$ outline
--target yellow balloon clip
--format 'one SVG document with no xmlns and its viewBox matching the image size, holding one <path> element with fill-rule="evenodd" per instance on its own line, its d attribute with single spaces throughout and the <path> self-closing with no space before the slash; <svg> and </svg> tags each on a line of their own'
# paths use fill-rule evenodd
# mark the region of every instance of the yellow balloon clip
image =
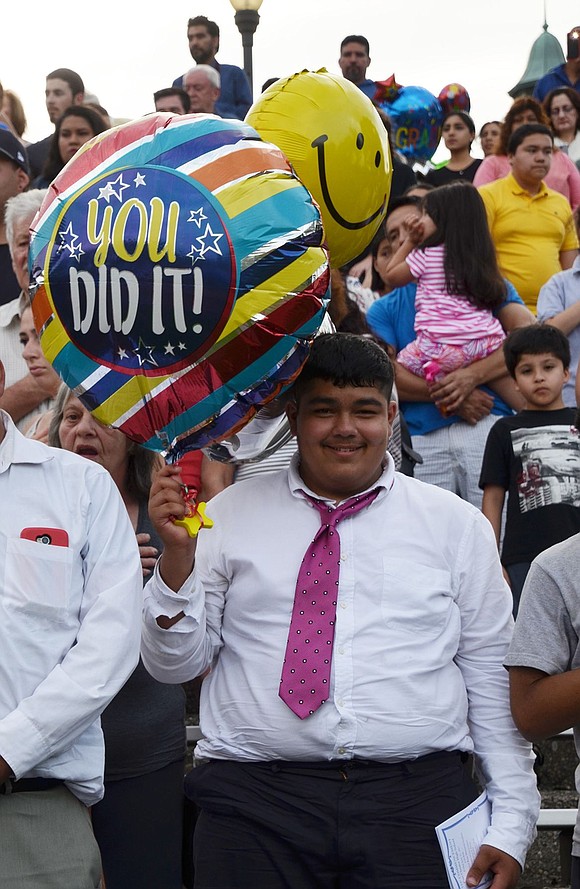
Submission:
<svg viewBox="0 0 580 889">
<path fill-rule="evenodd" d="M 182 519 L 174 519 L 174 524 L 185 528 L 191 538 L 195 538 L 201 529 L 209 529 L 213 527 L 214 523 L 210 518 L 206 516 L 205 510 L 207 505 L 204 501 L 195 505 L 193 514 L 186 516 Z"/>
</svg>

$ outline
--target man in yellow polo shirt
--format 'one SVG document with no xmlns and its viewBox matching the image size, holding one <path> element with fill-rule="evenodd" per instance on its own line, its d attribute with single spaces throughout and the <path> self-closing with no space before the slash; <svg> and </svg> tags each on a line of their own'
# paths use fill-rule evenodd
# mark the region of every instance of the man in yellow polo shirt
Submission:
<svg viewBox="0 0 580 889">
<path fill-rule="evenodd" d="M 504 178 L 483 186 L 479 190 L 485 206 L 501 272 L 514 286 L 530 310 L 535 313 L 539 290 L 553 274 L 571 267 L 578 252 L 578 242 L 570 205 L 564 197 L 546 186 L 543 180 L 550 168 L 553 149 L 553 137 L 548 128 L 540 124 L 527 124 L 520 127 L 511 135 L 508 145 L 508 155 L 512 171 Z"/>
</svg>

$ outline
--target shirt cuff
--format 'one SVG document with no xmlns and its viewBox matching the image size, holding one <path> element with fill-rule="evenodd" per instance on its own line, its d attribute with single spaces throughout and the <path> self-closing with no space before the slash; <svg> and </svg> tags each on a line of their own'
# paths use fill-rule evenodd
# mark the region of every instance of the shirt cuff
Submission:
<svg viewBox="0 0 580 889">
<path fill-rule="evenodd" d="M 494 847 L 510 855 L 524 868 L 526 855 L 537 834 L 535 818 L 525 819 L 506 812 L 497 814 L 492 816 L 492 823 L 485 836 L 483 843 Z"/>
<path fill-rule="evenodd" d="M 0 722 L 0 754 L 6 761 L 10 767 L 16 780 L 20 778 L 50 755 L 50 750 L 45 740 L 36 725 L 17 709 L 6 715 Z"/>
<path fill-rule="evenodd" d="M 165 632 L 190 632 L 193 627 L 200 625 L 205 607 L 205 595 L 201 584 L 194 568 L 178 591 L 172 590 L 164 581 L 160 572 L 160 559 L 158 559 L 152 576 L 145 588 L 145 610 L 147 618 L 156 623 L 159 616 L 175 617 L 181 610 L 186 616 L 174 624 Z"/>
</svg>

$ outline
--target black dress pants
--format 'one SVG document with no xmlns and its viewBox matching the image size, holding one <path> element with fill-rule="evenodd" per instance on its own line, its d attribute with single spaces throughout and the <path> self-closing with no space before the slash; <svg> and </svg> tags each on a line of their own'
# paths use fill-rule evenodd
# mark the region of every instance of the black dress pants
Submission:
<svg viewBox="0 0 580 889">
<path fill-rule="evenodd" d="M 252 763 L 214 760 L 193 770 L 186 778 L 186 793 L 200 809 L 194 839 L 195 889 L 364 889 L 448 889 L 448 883 L 434 827 L 473 801 L 479 795 L 460 754 L 444 752 L 397 764 L 384 764 L 359 760 L 309 763 L 279 761 Z"/>
</svg>

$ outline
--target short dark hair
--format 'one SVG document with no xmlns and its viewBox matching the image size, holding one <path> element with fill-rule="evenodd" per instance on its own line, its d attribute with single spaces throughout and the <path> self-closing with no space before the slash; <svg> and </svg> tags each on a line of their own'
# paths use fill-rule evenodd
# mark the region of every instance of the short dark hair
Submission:
<svg viewBox="0 0 580 889">
<path fill-rule="evenodd" d="M 515 370 L 523 354 L 536 355 L 546 353 L 550 354 L 561 361 L 565 371 L 569 368 L 571 359 L 569 342 L 567 336 L 557 328 L 549 324 L 543 323 L 536 323 L 525 327 L 517 328 L 509 334 L 503 344 L 504 355 L 507 369 L 511 377 L 515 379 Z"/>
<path fill-rule="evenodd" d="M 220 35 L 219 27 L 216 22 L 209 19 L 203 15 L 198 15 L 188 20 L 188 29 L 191 27 L 205 27 L 212 38 L 217 36 L 218 40 Z"/>
<path fill-rule="evenodd" d="M 404 206 L 414 206 L 421 209 L 424 199 L 417 195 L 410 195 L 405 193 L 405 194 L 395 197 L 389 204 L 386 220 L 392 212 Z M 410 188 L 417 187 L 415 185 Z"/>
<path fill-rule="evenodd" d="M 365 36 L 359 35 L 349 35 L 343 39 L 340 45 L 340 49 L 341 53 L 345 45 L 352 42 L 361 44 L 365 48 L 366 54 L 370 56 L 370 51 L 369 42 Z"/>
<path fill-rule="evenodd" d="M 153 95 L 155 105 L 159 99 L 161 99 L 175 96 L 181 103 L 185 113 L 188 113 L 190 109 L 190 102 L 188 94 L 184 89 L 177 87 L 170 87 L 157 90 Z"/>
<path fill-rule="evenodd" d="M 373 387 L 379 389 L 388 401 L 391 397 L 394 378 L 393 366 L 385 351 L 375 342 L 367 337 L 349 333 L 322 334 L 315 338 L 308 358 L 294 386 L 297 401 L 306 384 L 316 379 L 325 380 L 340 388 L 349 387 Z"/>
<path fill-rule="evenodd" d="M 508 155 L 514 155 L 517 149 L 528 136 L 535 135 L 548 135 L 553 145 L 554 138 L 550 129 L 542 124 L 524 124 L 512 133 L 508 142 Z"/>
<path fill-rule="evenodd" d="M 53 71 L 46 76 L 46 80 L 53 79 L 57 79 L 64 80 L 70 87 L 73 97 L 80 93 L 84 94 L 85 90 L 84 83 L 80 75 L 71 69 L 65 68 L 60 68 Z"/>
</svg>

